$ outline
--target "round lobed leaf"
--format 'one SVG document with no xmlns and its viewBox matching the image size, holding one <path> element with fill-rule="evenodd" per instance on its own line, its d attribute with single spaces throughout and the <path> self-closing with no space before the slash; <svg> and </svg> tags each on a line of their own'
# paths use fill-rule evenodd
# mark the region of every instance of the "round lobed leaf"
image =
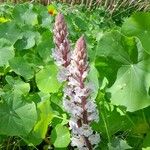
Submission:
<svg viewBox="0 0 150 150">
<path fill-rule="evenodd" d="M 23 98 L 23 97 L 18 94 L 9 92 L 4 95 L 3 94 L 3 99 L 4 100 L 0 101 L 0 134 L 7 135 L 7 136 L 26 135 L 31 131 L 35 123 L 37 118 L 37 114 L 35 105 L 32 101 L 32 103 L 27 103 Z"/>
<path fill-rule="evenodd" d="M 69 129 L 67 127 L 63 126 L 60 124 L 59 124 L 52 130 L 51 137 L 51 141 L 54 145 L 56 148 L 64 148 L 68 146 L 70 142 L 70 136 Z"/>
<path fill-rule="evenodd" d="M 57 79 L 57 75 L 58 71 L 56 66 L 54 65 L 48 65 L 50 66 L 46 66 L 42 69 L 36 74 L 36 82 L 38 87 L 42 92 L 47 93 L 54 93 L 58 92 L 59 89 L 61 85 L 58 81 Z"/>
</svg>

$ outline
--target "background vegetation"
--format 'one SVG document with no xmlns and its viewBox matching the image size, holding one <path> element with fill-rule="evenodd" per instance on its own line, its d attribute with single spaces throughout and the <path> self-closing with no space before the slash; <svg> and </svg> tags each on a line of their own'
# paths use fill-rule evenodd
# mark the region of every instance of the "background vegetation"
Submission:
<svg viewBox="0 0 150 150">
<path fill-rule="evenodd" d="M 97 150 L 124 150 L 128 149 L 135 150 L 150 150 L 150 144 L 150 81 L 150 50 L 149 46 L 150 38 L 150 13 L 145 11 L 149 11 L 149 1 L 144 1 L 134 2 L 131 4 L 127 1 L 112 1 L 113 4 L 106 1 L 98 1 L 96 5 L 81 3 L 83 5 L 72 5 L 54 2 L 52 7 L 58 12 L 62 12 L 68 25 L 69 37 L 73 44 L 81 34 L 85 35 L 87 43 L 88 53 L 91 70 L 89 74 L 89 78 L 95 85 L 93 95 L 96 99 L 100 114 L 100 119 L 99 123 L 93 123 L 92 128 L 101 134 L 101 141 Z M 62 107 L 62 86 L 57 80 L 57 69 L 51 56 L 51 52 L 54 47 L 53 38 L 53 25 L 55 16 L 49 15 L 47 7 L 35 2 L 19 3 L 15 4 L 8 1 L 5 3 L 1 3 L 0 8 L 0 149 L 4 150 L 47 149 L 72 149 L 70 145 L 70 133 L 67 125 L 69 117 Z M 114 4 L 118 4 L 114 9 Z"/>
</svg>

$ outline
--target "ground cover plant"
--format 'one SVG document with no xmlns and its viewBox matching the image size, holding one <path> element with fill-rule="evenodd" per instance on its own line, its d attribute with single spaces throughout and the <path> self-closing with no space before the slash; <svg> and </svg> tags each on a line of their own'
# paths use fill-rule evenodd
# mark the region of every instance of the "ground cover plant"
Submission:
<svg viewBox="0 0 150 150">
<path fill-rule="evenodd" d="M 54 3 L 47 8 L 40 4 L 25 3 L 16 5 L 7 3 L 0 4 L 0 149 L 5 150 L 24 150 L 37 149 L 41 150 L 54 149 L 60 149 L 64 150 L 79 149 L 116 150 L 124 150 L 128 149 L 135 150 L 150 150 L 150 65 L 150 50 L 149 46 L 150 38 L 150 12 L 134 12 L 128 17 L 121 19 L 119 17 L 119 23 L 106 15 L 102 9 L 98 8 L 92 11 L 88 10 L 83 6 L 70 6 L 58 3 Z M 84 142 L 74 141 L 77 136 L 73 137 L 72 133 L 79 135 L 83 133 L 77 128 L 73 128 L 75 124 L 70 124 L 70 120 L 75 123 L 73 116 L 78 117 L 77 121 L 82 121 L 80 110 L 81 105 L 74 105 L 71 110 L 67 107 L 70 99 L 76 96 L 76 100 L 80 101 L 83 97 L 83 89 L 79 89 L 79 80 L 75 77 L 80 68 L 85 74 L 79 78 L 81 83 L 90 86 L 90 92 L 85 95 L 96 102 L 90 103 L 88 111 L 97 112 L 99 120 L 93 119 L 89 124 L 84 120 L 87 128 L 84 128 L 87 135 L 91 131 L 93 135 L 97 135 L 98 143 L 91 144 L 92 149 Z M 72 56 L 68 60 L 72 64 L 70 68 L 71 75 L 65 72 L 64 63 L 59 52 L 63 49 L 59 40 L 59 36 L 58 31 L 61 32 L 62 27 L 58 27 L 62 21 L 56 19 L 60 12 L 64 18 L 63 31 L 64 39 L 69 41 L 62 44 L 67 49 L 66 43 L 69 43 L 70 52 Z M 72 88 L 73 96 L 66 90 L 68 86 Z M 80 147 L 81 143 L 86 145 Z M 79 61 L 79 65 L 74 65 Z M 68 100 L 64 101 L 64 96 Z"/>
</svg>

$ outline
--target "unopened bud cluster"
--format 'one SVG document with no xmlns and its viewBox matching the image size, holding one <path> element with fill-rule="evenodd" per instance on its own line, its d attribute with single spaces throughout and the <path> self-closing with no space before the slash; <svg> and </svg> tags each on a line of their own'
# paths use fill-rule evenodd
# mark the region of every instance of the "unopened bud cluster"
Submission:
<svg viewBox="0 0 150 150">
<path fill-rule="evenodd" d="M 56 47 L 56 48 L 53 52 L 53 56 L 57 65 L 60 67 L 59 79 L 61 82 L 66 81 L 67 83 L 64 89 L 63 105 L 65 109 L 70 115 L 70 119 L 69 124 L 72 131 L 71 145 L 76 148 L 80 150 L 91 150 L 99 144 L 100 138 L 99 134 L 95 133 L 94 132 L 90 126 L 90 122 L 94 121 L 98 122 L 99 118 L 97 108 L 96 110 L 96 105 L 90 96 L 92 91 L 92 90 L 86 80 L 89 69 L 89 67 L 87 59 L 86 44 L 83 36 L 80 37 L 76 43 L 76 45 L 74 51 L 72 51 L 72 55 L 71 55 L 69 42 L 67 38 L 68 33 L 67 32 L 67 27 L 64 21 L 64 19 L 63 15 L 59 13 L 56 17 L 54 29 L 54 40 Z"/>
</svg>

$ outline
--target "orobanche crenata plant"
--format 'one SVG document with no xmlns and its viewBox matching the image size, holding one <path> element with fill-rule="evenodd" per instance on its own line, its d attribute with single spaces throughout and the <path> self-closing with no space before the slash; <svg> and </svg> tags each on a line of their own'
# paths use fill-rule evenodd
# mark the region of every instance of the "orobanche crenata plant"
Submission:
<svg viewBox="0 0 150 150">
<path fill-rule="evenodd" d="M 86 79 L 87 79 L 87 75 L 90 68 L 89 67 L 87 59 L 86 45 L 84 37 L 82 36 L 77 40 L 74 51 L 71 51 L 70 45 L 69 41 L 67 37 L 68 35 L 67 26 L 65 23 L 63 15 L 59 12 L 55 19 L 54 32 L 54 41 L 56 46 L 54 50 L 53 51 L 52 55 L 55 60 L 56 63 L 59 68 L 58 80 L 61 82 L 66 82 L 65 86 L 64 87 L 64 91 L 63 104 L 64 108 L 70 115 L 69 125 L 72 132 L 71 143 L 72 146 L 80 150 L 91 150 L 96 148 L 100 140 L 100 138 L 99 134 L 94 132 L 90 126 L 90 122 L 94 121 L 98 122 L 99 118 L 98 112 L 96 108 L 96 105 L 90 96 L 92 90 L 90 87 L 90 85 Z"/>
</svg>

